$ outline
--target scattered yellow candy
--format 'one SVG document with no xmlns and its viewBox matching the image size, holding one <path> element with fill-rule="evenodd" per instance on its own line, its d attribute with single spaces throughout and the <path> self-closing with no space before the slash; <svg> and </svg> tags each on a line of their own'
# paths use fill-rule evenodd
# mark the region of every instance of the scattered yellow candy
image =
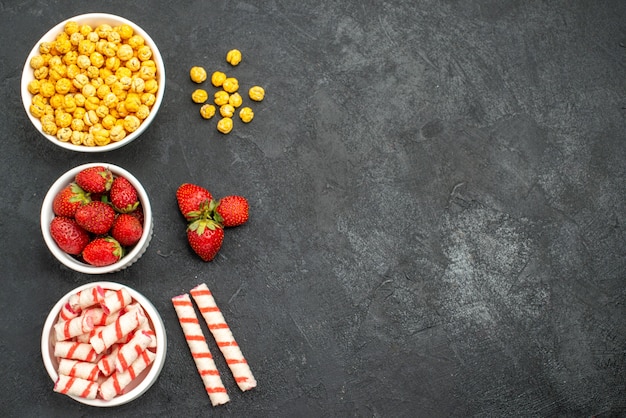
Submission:
<svg viewBox="0 0 626 418">
<path fill-rule="evenodd" d="M 251 100 L 256 101 L 263 101 L 265 92 L 263 88 L 259 86 L 254 86 L 249 89 L 249 96 Z"/>
<path fill-rule="evenodd" d="M 214 71 L 211 76 L 211 82 L 213 86 L 223 88 L 214 93 L 214 104 L 204 103 L 205 99 L 204 94 L 198 98 L 199 91 L 206 93 L 204 90 L 198 89 L 191 95 L 195 103 L 202 103 L 200 110 L 201 116 L 205 119 L 209 119 L 216 115 L 218 107 L 221 118 L 217 123 L 217 130 L 224 134 L 230 133 L 233 128 L 233 118 L 236 110 L 242 106 L 243 102 L 243 98 L 238 92 L 240 86 L 237 78 L 233 77 L 228 77 L 223 71 Z M 242 59 L 242 55 L 240 51 L 236 49 L 232 49 L 226 53 L 226 61 L 233 66 L 238 65 Z M 250 99 L 257 102 L 262 101 L 265 95 L 265 90 L 259 86 L 254 86 L 249 89 L 248 94 Z M 248 123 L 252 121 L 254 117 L 254 113 L 251 107 L 246 106 L 239 109 L 239 117 L 243 123 Z M 191 74 L 192 80 L 198 82 L 194 78 L 194 74 Z M 192 72 L 197 68 L 202 67 L 193 67 Z M 200 80 L 204 81 L 204 78 L 197 78 Z M 38 89 L 41 91 L 41 84 Z"/>
<path fill-rule="evenodd" d="M 193 66 L 190 71 L 190 77 L 193 82 L 197 83 L 201 83 L 205 81 L 207 77 L 207 75 L 206 71 L 203 67 L 197 66 Z"/>
<path fill-rule="evenodd" d="M 240 110 L 239 115 L 240 119 L 245 123 L 249 123 L 254 118 L 254 114 L 251 108 L 249 107 L 244 107 Z"/>
<path fill-rule="evenodd" d="M 226 61 L 232 65 L 234 66 L 238 65 L 241 61 L 242 57 L 242 55 L 240 51 L 236 49 L 229 50 L 226 56 Z"/>
<path fill-rule="evenodd" d="M 201 116 L 205 119 L 209 119 L 212 118 L 215 114 L 216 113 L 216 109 L 214 105 L 210 104 L 205 104 L 200 108 L 200 112 Z"/>
<path fill-rule="evenodd" d="M 239 84 L 237 79 L 233 77 L 229 77 L 224 80 L 222 87 L 225 91 L 229 93 L 233 93 L 237 91 L 239 87 Z"/>
<path fill-rule="evenodd" d="M 214 101 L 217 106 L 221 106 L 228 103 L 229 101 L 229 95 L 226 91 L 220 90 L 221 91 L 217 91 L 214 95 Z"/>
<path fill-rule="evenodd" d="M 233 106 L 229 104 L 225 104 L 220 107 L 220 113 L 222 117 L 226 118 L 232 118 L 232 117 L 234 114 L 234 110 L 235 110 Z"/>
<path fill-rule="evenodd" d="M 208 93 L 203 89 L 196 89 L 192 94 L 192 100 L 196 103 L 203 103 L 207 101 L 208 99 Z"/>
<path fill-rule="evenodd" d="M 243 101 L 241 96 L 239 93 L 235 92 L 236 93 L 231 94 L 229 98 L 229 104 L 235 108 L 237 108 L 241 106 Z"/>
<path fill-rule="evenodd" d="M 212 75 L 211 80 L 212 84 L 216 87 L 218 87 L 222 86 L 222 85 L 226 79 L 227 78 L 225 73 L 219 71 L 215 71 Z"/>
<path fill-rule="evenodd" d="M 225 118 L 220 119 L 217 124 L 217 130 L 224 134 L 227 134 L 232 130 L 233 124 L 232 118 L 225 117 Z"/>
</svg>

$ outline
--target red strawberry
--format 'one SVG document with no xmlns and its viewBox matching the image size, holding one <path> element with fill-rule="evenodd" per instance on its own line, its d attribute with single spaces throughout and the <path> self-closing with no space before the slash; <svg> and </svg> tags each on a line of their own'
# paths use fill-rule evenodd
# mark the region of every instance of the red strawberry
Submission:
<svg viewBox="0 0 626 418">
<path fill-rule="evenodd" d="M 90 197 L 92 201 L 102 201 L 106 203 L 108 202 L 108 194 L 106 193 L 90 193 Z"/>
<path fill-rule="evenodd" d="M 211 193 L 206 189 L 200 186 L 188 183 L 184 183 L 177 189 L 176 196 L 179 208 L 181 212 L 188 221 L 198 219 L 202 213 L 208 211 L 208 206 L 212 199 Z"/>
<path fill-rule="evenodd" d="M 93 166 L 80 171 L 75 178 L 76 183 L 84 190 L 90 193 L 103 193 L 110 190 L 113 180 L 113 175 L 110 170 L 103 166 Z"/>
<path fill-rule="evenodd" d="M 134 186 L 126 178 L 119 176 L 114 179 L 110 189 L 110 200 L 116 210 L 123 213 L 133 212 L 139 204 L 137 192 Z"/>
<path fill-rule="evenodd" d="M 76 255 L 80 254 L 90 241 L 89 233 L 79 226 L 75 220 L 61 216 L 57 216 L 51 221 L 50 228 L 50 232 L 52 237 L 59 247 L 60 249 L 69 254 Z"/>
<path fill-rule="evenodd" d="M 249 205 L 247 200 L 241 196 L 232 195 L 221 198 L 214 210 L 214 219 L 225 227 L 235 227 L 243 224 L 249 219 Z"/>
<path fill-rule="evenodd" d="M 122 213 L 117 216 L 113 224 L 110 232 L 111 236 L 117 240 L 122 246 L 133 246 L 139 241 L 142 235 L 143 231 L 142 225 L 137 218 L 129 214 Z"/>
<path fill-rule="evenodd" d="M 211 220 L 205 219 L 201 219 L 193 222 L 187 227 L 187 237 L 190 245 L 194 252 L 207 262 L 212 260 L 216 256 L 220 249 L 224 238 L 224 232 L 222 227 L 217 223 Z"/>
<path fill-rule="evenodd" d="M 91 201 L 91 196 L 79 187 L 76 183 L 72 183 L 60 191 L 55 197 L 53 201 L 53 212 L 58 216 L 63 216 L 73 218 L 77 209 L 81 206 Z"/>
<path fill-rule="evenodd" d="M 93 240 L 86 246 L 82 253 L 84 261 L 94 266 L 105 266 L 113 264 L 118 261 L 123 257 L 123 249 L 115 239 L 111 237 L 106 237 L 104 238 L 100 237 Z"/>
<path fill-rule="evenodd" d="M 134 211 L 127 213 L 130 215 L 138 219 L 141 225 L 145 224 L 144 223 L 144 215 L 142 206 L 138 206 Z"/>
<path fill-rule="evenodd" d="M 109 205 L 100 201 L 93 201 L 78 208 L 75 214 L 75 218 L 78 224 L 87 231 L 97 235 L 102 235 L 107 233 L 110 229 L 115 219 L 115 210 Z"/>
</svg>

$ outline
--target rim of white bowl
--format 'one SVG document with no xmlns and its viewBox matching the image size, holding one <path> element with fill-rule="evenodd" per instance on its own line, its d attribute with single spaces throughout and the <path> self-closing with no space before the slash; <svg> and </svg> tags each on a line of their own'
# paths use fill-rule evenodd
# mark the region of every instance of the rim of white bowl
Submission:
<svg viewBox="0 0 626 418">
<path fill-rule="evenodd" d="M 94 286 L 100 286 L 105 289 L 118 290 L 124 287 L 136 302 L 142 306 L 152 324 L 157 340 L 156 356 L 152 364 L 138 376 L 145 376 L 133 389 L 108 401 L 100 399 L 89 400 L 75 396 L 69 396 L 74 400 L 87 405 L 101 407 L 112 407 L 122 405 L 136 399 L 145 393 L 156 381 L 165 363 L 167 347 L 167 338 L 164 323 L 160 315 L 152 303 L 142 294 L 128 286 L 116 282 L 100 281 L 85 284 L 68 292 L 54 305 L 44 323 L 41 341 L 41 352 L 44 365 L 52 381 L 56 382 L 58 375 L 53 359 L 53 327 L 57 320 L 61 309 L 72 294 Z"/>
<path fill-rule="evenodd" d="M 29 53 L 23 68 L 21 80 L 21 92 L 23 107 L 30 121 L 40 134 L 59 147 L 73 151 L 90 153 L 111 151 L 130 143 L 142 134 L 154 120 L 163 100 L 165 89 L 165 65 L 161 54 L 155 42 L 145 30 L 135 23 L 120 16 L 104 13 L 89 13 L 71 17 L 57 24 L 44 34 L 36 43 Z M 39 54 L 38 49 L 41 42 L 45 40 L 52 40 L 64 30 L 65 24 L 70 21 L 78 21 L 92 25 L 105 23 L 114 25 L 127 24 L 131 26 L 133 30 L 144 38 L 146 44 L 152 49 L 153 59 L 157 65 L 159 86 L 155 103 L 151 109 L 149 116 L 142 122 L 137 130 L 119 142 L 112 142 L 106 145 L 90 147 L 81 145 L 75 145 L 70 142 L 63 142 L 54 136 L 43 133 L 40 120 L 34 117 L 29 110 L 33 95 L 28 90 L 28 83 L 35 78 L 30 63 L 32 57 Z"/>
<path fill-rule="evenodd" d="M 103 274 L 115 272 L 127 268 L 139 260 L 147 248 L 152 238 L 153 224 L 152 210 L 147 192 L 135 176 L 123 168 L 113 164 L 104 162 L 94 162 L 77 166 L 67 171 L 56 180 L 49 189 L 43 201 L 41 210 L 40 221 L 42 233 L 45 243 L 56 259 L 66 266 L 76 271 L 88 274 Z M 115 174 L 124 176 L 136 189 L 144 212 L 144 232 L 138 243 L 118 262 L 108 266 L 96 267 L 80 261 L 60 249 L 50 234 L 49 225 L 55 215 L 52 209 L 54 198 L 59 191 L 74 181 L 76 174 L 84 169 L 100 165 L 107 167 Z"/>
</svg>

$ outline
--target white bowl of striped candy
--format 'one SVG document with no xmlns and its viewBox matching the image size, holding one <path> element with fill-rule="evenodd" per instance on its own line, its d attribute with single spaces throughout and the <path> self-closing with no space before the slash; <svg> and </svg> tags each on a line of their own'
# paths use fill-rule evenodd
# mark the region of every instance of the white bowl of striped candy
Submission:
<svg viewBox="0 0 626 418">
<path fill-rule="evenodd" d="M 41 342 L 42 356 L 45 367 L 52 381 L 55 394 L 64 394 L 83 404 L 100 407 L 111 407 L 128 403 L 144 394 L 156 381 L 164 365 L 167 344 L 164 324 L 159 314 L 149 300 L 132 288 L 114 282 L 94 282 L 79 287 L 67 293 L 54 305 L 44 324 Z"/>
</svg>

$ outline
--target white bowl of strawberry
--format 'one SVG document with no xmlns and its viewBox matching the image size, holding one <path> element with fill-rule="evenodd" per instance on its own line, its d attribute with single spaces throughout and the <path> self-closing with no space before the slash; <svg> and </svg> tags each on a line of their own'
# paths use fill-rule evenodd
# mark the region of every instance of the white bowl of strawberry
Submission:
<svg viewBox="0 0 626 418">
<path fill-rule="evenodd" d="M 41 227 L 44 240 L 52 254 L 64 265 L 76 271 L 89 274 L 101 274 L 119 271 L 128 267 L 137 261 L 145 252 L 151 239 L 153 231 L 152 213 L 148 195 L 139 181 L 125 169 L 108 163 L 89 163 L 71 169 L 61 176 L 50 188 L 43 201 L 41 212 Z"/>
</svg>

